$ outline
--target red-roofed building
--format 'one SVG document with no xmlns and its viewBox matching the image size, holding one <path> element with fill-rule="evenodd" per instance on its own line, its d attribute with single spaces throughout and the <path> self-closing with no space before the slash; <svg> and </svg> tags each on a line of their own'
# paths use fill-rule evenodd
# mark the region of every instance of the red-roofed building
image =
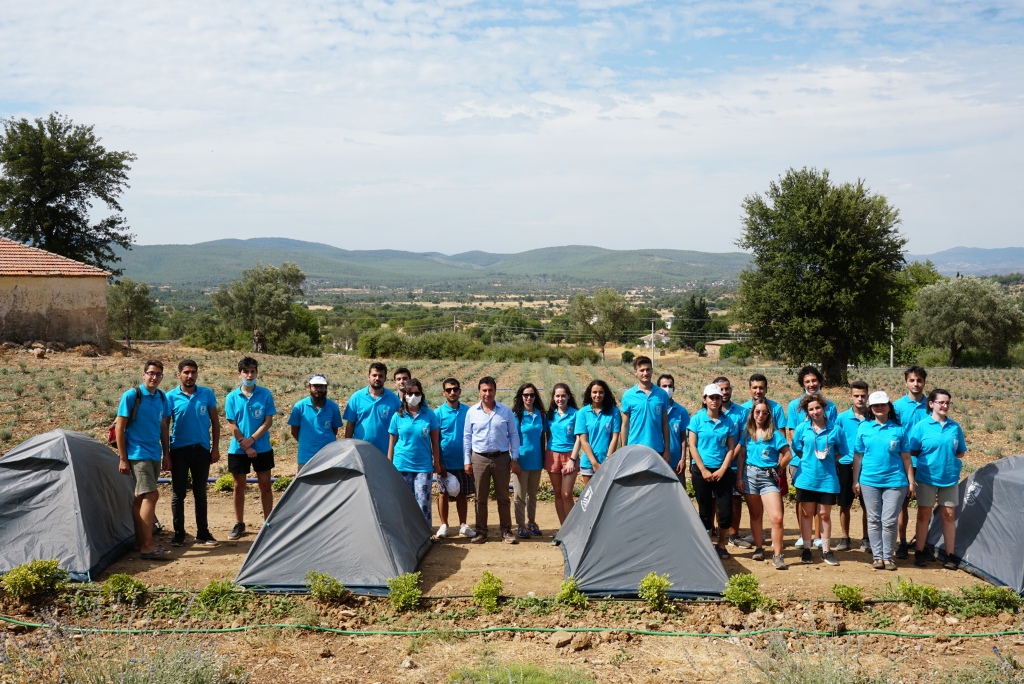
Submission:
<svg viewBox="0 0 1024 684">
<path fill-rule="evenodd" d="M 69 344 L 93 343 L 105 348 L 108 341 L 106 306 L 107 278 L 110 274 L 102 269 L 0 237 L 0 340 L 19 342 L 41 340 L 46 342 L 57 341 Z"/>
</svg>

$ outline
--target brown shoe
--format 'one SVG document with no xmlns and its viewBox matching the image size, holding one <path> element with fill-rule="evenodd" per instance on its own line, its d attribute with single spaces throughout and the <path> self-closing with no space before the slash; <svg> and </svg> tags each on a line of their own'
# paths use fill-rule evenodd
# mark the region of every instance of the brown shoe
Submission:
<svg viewBox="0 0 1024 684">
<path fill-rule="evenodd" d="M 514 534 L 509 530 L 507 530 L 502 533 L 502 542 L 509 544 L 517 544 L 518 540 Z"/>
<path fill-rule="evenodd" d="M 476 535 L 470 539 L 470 544 L 481 544 L 486 543 L 487 539 L 486 534 L 480 534 L 478 531 Z"/>
</svg>

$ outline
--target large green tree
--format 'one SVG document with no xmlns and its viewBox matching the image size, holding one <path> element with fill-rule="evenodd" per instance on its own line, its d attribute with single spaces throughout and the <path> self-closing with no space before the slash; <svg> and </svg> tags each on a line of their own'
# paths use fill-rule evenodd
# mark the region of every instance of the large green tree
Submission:
<svg viewBox="0 0 1024 684">
<path fill-rule="evenodd" d="M 582 294 L 574 295 L 570 301 L 566 313 L 578 331 L 583 335 L 592 339 L 598 343 L 604 360 L 606 343 L 617 340 L 635 321 L 635 316 L 626 299 L 614 289 L 603 288 L 597 290 L 592 297 Z"/>
<path fill-rule="evenodd" d="M 107 287 L 107 309 L 108 325 L 111 336 L 124 339 L 129 349 L 131 349 L 132 339 L 136 340 L 158 320 L 159 314 L 155 303 L 151 297 L 149 286 L 143 282 L 135 282 L 127 277 L 114 284 Z"/>
<path fill-rule="evenodd" d="M 278 339 L 292 328 L 294 316 L 291 306 L 294 299 L 303 294 L 302 286 L 306 277 L 296 264 L 288 262 L 279 268 L 259 263 L 255 268 L 243 271 L 242 278 L 220 286 L 219 290 L 212 295 L 214 305 L 225 322 L 251 334 L 253 352 L 268 352 L 268 340 Z"/>
<path fill-rule="evenodd" d="M 113 251 L 114 245 L 129 249 L 133 238 L 118 199 L 128 186 L 129 163 L 137 160 L 133 153 L 106 150 L 95 135 L 92 126 L 74 125 L 69 118 L 52 112 L 46 119 L 4 119 L 0 143 L 0 234 L 11 239 L 105 269 L 119 276 L 121 271 L 110 267 L 120 260 Z M 94 222 L 94 203 L 100 201 L 113 213 Z"/>
<path fill-rule="evenodd" d="M 882 195 L 870 193 L 863 181 L 833 185 L 827 170 L 790 169 L 777 181 L 772 181 L 765 195 L 749 195 L 744 201 L 743 233 L 737 245 L 752 252 L 751 267 L 742 272 L 739 301 L 741 319 L 749 325 L 753 347 L 767 354 L 785 356 L 792 367 L 807 362 L 820 362 L 826 385 L 845 385 L 847 364 L 869 355 L 877 342 L 888 339 L 890 322 L 900 320 L 905 306 L 904 292 L 908 282 L 900 275 L 905 263 L 902 249 L 907 241 L 898 230 L 899 213 Z"/>
<path fill-rule="evenodd" d="M 907 312 L 904 321 L 909 341 L 914 344 L 945 348 L 949 352 L 948 365 L 957 367 L 965 350 L 974 349 L 986 352 L 999 359 L 1006 358 L 1010 345 L 1020 340 L 1024 334 L 1024 314 L 1014 298 L 1004 292 L 998 284 L 972 277 L 966 277 L 936 283 L 920 289 L 916 296 L 914 308 Z"/>
</svg>

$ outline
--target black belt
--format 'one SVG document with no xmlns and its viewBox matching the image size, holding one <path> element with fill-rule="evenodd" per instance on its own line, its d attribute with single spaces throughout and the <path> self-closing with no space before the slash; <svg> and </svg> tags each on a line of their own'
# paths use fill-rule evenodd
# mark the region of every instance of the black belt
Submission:
<svg viewBox="0 0 1024 684">
<path fill-rule="evenodd" d="M 480 456 L 491 458 L 509 454 L 511 452 L 507 451 L 478 452 L 473 452 Z"/>
</svg>

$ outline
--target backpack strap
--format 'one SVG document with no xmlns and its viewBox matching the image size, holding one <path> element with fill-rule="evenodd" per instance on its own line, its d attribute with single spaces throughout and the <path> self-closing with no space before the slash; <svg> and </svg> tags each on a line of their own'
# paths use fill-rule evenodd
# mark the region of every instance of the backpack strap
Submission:
<svg viewBox="0 0 1024 684">
<path fill-rule="evenodd" d="M 135 419 L 137 415 L 142 396 L 142 392 L 141 387 L 137 386 L 134 388 L 135 392 L 135 401 L 129 417 L 128 424 L 131 424 Z"/>
</svg>

